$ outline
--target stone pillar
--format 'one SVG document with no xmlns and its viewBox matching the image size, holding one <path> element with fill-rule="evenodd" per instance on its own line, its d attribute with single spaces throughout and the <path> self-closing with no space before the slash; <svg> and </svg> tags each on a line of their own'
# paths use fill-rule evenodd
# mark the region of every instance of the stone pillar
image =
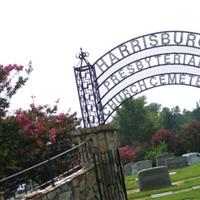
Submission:
<svg viewBox="0 0 200 200">
<path fill-rule="evenodd" d="M 4 200 L 3 193 L 4 192 L 0 192 L 0 200 Z"/>
<path fill-rule="evenodd" d="M 106 152 L 109 150 L 117 149 L 118 147 L 118 142 L 117 138 L 116 129 L 114 126 L 106 124 L 107 125 L 103 125 L 96 127 L 92 128 L 88 128 L 78 129 L 74 131 L 73 131 L 72 135 L 75 139 L 76 142 L 80 143 L 91 139 L 92 148 L 93 148 L 100 151 L 101 152 Z"/>
<path fill-rule="evenodd" d="M 126 200 L 127 197 L 124 180 L 121 163 L 119 157 L 118 147 L 118 143 L 116 129 L 113 125 L 105 124 L 107 125 L 102 125 L 97 127 L 91 128 L 79 129 L 73 132 L 72 134 L 75 139 L 75 141 L 79 143 L 83 142 L 87 140 L 91 140 L 92 157 L 93 158 L 90 164 L 94 166 L 96 171 L 96 177 L 98 185 L 99 191 L 100 200 Z"/>
</svg>

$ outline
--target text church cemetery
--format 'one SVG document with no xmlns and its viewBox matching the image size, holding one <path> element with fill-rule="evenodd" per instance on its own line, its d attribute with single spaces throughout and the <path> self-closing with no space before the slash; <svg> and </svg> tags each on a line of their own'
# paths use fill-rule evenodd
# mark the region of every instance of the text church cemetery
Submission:
<svg viewBox="0 0 200 200">
<path fill-rule="evenodd" d="M 196 87 L 200 87 L 200 75 L 199 71 L 200 63 L 200 35 L 196 33 L 180 31 L 168 31 L 166 32 L 161 32 L 145 35 L 128 41 L 114 48 L 99 59 L 94 64 L 97 75 L 98 88 L 100 92 L 103 110 L 104 114 L 108 117 L 125 99 L 132 97 L 146 90 L 156 87 L 167 85 L 186 85 Z"/>
</svg>

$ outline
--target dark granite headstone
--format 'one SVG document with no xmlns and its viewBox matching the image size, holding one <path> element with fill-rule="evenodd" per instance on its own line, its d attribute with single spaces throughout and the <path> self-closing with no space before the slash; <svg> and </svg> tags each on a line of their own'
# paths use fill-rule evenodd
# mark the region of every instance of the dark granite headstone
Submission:
<svg viewBox="0 0 200 200">
<path fill-rule="evenodd" d="M 162 154 L 156 157 L 156 166 L 166 166 L 166 162 L 165 161 L 170 158 L 173 158 L 174 156 L 174 154 L 172 153 L 164 153 L 166 154 Z"/>
<path fill-rule="evenodd" d="M 144 169 L 152 168 L 152 161 L 150 160 L 142 160 L 144 161 L 139 161 L 136 163 L 137 167 L 137 172 L 138 172 Z"/>
<path fill-rule="evenodd" d="M 171 169 L 180 168 L 188 166 L 188 162 L 187 157 L 180 156 L 178 157 L 170 158 L 166 160 L 166 166 L 169 168 L 167 169 Z"/>
<path fill-rule="evenodd" d="M 144 169 L 151 168 L 152 168 L 152 161 L 150 160 L 142 160 L 144 161 L 139 161 L 135 163 L 129 163 L 124 166 L 124 175 L 126 176 L 135 175 L 140 171 Z"/>
<path fill-rule="evenodd" d="M 164 166 L 159 166 L 161 167 L 157 167 L 146 169 L 143 170 L 138 173 L 138 179 L 140 190 L 140 191 L 144 191 L 153 189 L 157 189 L 167 187 L 171 185 L 171 182 L 168 169 Z"/>
<path fill-rule="evenodd" d="M 132 175 L 132 165 L 135 163 L 129 163 L 125 165 L 124 166 L 124 174 L 125 176 L 129 176 Z"/>
</svg>

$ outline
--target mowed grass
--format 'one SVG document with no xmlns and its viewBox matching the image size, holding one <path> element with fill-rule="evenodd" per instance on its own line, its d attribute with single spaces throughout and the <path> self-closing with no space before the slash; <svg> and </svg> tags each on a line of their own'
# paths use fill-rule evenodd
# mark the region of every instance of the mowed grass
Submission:
<svg viewBox="0 0 200 200">
<path fill-rule="evenodd" d="M 191 178 L 195 177 L 200 176 L 200 163 L 196 163 L 191 166 L 180 169 L 170 170 L 170 172 L 176 172 L 176 174 L 172 175 L 171 178 L 172 182 L 182 180 L 189 178 Z"/>
<path fill-rule="evenodd" d="M 200 190 L 193 190 L 191 191 L 183 192 L 175 194 L 173 194 L 169 196 L 162 197 L 156 198 L 157 200 L 200 200 Z M 155 199 L 155 198 L 150 198 L 148 199 L 152 199 L 156 200 Z"/>
<path fill-rule="evenodd" d="M 129 191 L 127 190 L 131 190 L 139 188 L 137 181 L 137 176 L 126 176 L 125 179 L 126 190 Z"/>
<path fill-rule="evenodd" d="M 200 184 L 200 179 L 198 178 L 199 179 L 188 180 L 179 185 L 176 185 L 161 189 L 157 189 L 143 192 L 136 192 L 128 194 L 128 199 L 133 199 L 142 198 L 148 196 L 150 196 L 156 194 L 163 193 L 171 191 L 171 192 L 175 192 L 181 190 L 183 190 L 194 187 L 195 186 L 199 186 Z"/>
<path fill-rule="evenodd" d="M 196 186 L 200 185 L 200 163 L 196 163 L 198 164 L 193 164 L 192 166 L 174 170 L 170 170 L 170 172 L 174 172 L 176 173 L 170 176 L 172 183 L 173 184 L 177 182 L 179 182 L 179 184 L 171 186 L 166 188 L 153 190 L 144 192 L 136 192 L 130 193 L 131 190 L 139 189 L 139 187 L 137 181 L 137 176 L 129 176 L 125 177 L 125 181 L 127 192 L 129 193 L 128 196 L 129 199 L 133 199 L 145 197 L 155 194 L 172 191 L 184 190 Z M 170 196 L 170 200 L 171 200 L 171 194 Z M 162 198 L 160 196 L 159 200 Z M 195 192 L 195 194 L 197 193 L 199 192 Z"/>
</svg>

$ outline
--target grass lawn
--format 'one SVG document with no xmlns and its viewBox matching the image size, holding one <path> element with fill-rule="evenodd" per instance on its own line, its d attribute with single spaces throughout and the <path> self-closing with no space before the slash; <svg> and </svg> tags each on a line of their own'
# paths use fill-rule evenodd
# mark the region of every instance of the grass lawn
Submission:
<svg viewBox="0 0 200 200">
<path fill-rule="evenodd" d="M 162 192 L 175 191 L 187 189 L 192 187 L 200 185 L 200 175 L 200 163 L 196 163 L 198 164 L 193 164 L 192 166 L 180 169 L 173 170 L 169 170 L 172 172 L 176 172 L 176 174 L 172 175 L 171 174 L 171 179 L 172 183 L 179 181 L 184 181 L 180 183 L 181 184 L 171 186 L 166 188 L 148 191 L 142 192 L 137 192 L 129 193 L 128 195 L 129 199 L 134 199 L 149 196 L 153 194 L 162 193 Z M 131 190 L 138 189 L 139 187 L 137 183 L 137 176 L 127 176 L 126 178 L 125 176 L 125 180 L 127 191 L 127 192 Z M 195 195 L 197 193 L 199 193 L 195 191 Z M 175 194 L 177 195 L 181 195 L 182 193 L 180 194 Z M 195 179 L 190 179 L 193 178 L 196 177 Z M 171 194 L 170 196 L 170 200 L 171 200 Z M 159 200 L 162 198 L 160 197 L 159 197 Z M 164 199 L 167 197 L 163 197 Z"/>
<path fill-rule="evenodd" d="M 196 164 L 191 165 L 193 166 L 182 168 L 183 169 L 170 170 L 170 172 L 176 172 L 176 174 L 172 175 L 171 178 L 172 182 L 185 179 L 195 177 L 200 176 L 200 163 L 196 163 Z"/>
<path fill-rule="evenodd" d="M 189 189 L 187 188 L 192 188 L 192 187 L 200 185 L 200 179 L 198 178 L 199 179 L 190 180 L 186 181 L 179 185 L 169 187 L 161 189 L 157 189 L 143 192 L 136 192 L 129 194 L 128 193 L 128 198 L 131 199 L 141 198 L 147 196 L 149 196 L 155 194 L 166 192 L 172 191 L 173 192 L 180 190 Z"/>
<path fill-rule="evenodd" d="M 156 198 L 151 198 L 149 199 L 160 200 L 200 200 L 200 190 L 194 190 L 187 192 L 183 192 L 175 194 L 169 196 L 161 197 L 154 199 Z"/>
<path fill-rule="evenodd" d="M 125 177 L 125 183 L 127 191 L 130 190 L 132 190 L 140 187 L 138 185 L 136 178 L 137 180 L 137 176 L 129 176 Z"/>
</svg>

